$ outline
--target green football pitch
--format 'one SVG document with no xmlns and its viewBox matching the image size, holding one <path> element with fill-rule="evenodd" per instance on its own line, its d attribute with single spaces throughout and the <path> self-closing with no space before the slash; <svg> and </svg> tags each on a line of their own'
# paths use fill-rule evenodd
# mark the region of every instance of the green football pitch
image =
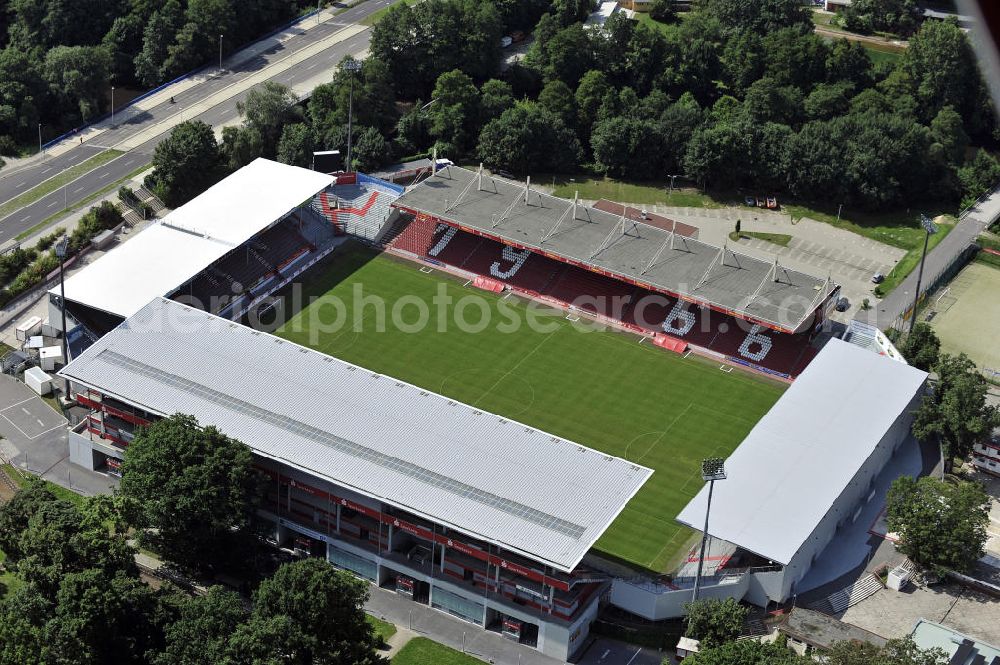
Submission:
<svg viewBox="0 0 1000 665">
<path fill-rule="evenodd" d="M 638 567 L 663 573 L 678 563 L 693 533 L 673 520 L 701 486 L 699 467 L 702 457 L 728 455 L 783 392 L 783 385 L 736 371 L 721 372 L 719 365 L 693 356 L 683 358 L 620 332 L 585 330 L 559 312 L 472 288 L 441 272 L 423 272 L 414 264 L 355 245 L 347 245 L 307 274 L 301 285 L 304 305 L 277 331 L 277 335 L 336 357 L 654 469 L 655 473 L 595 545 L 598 550 Z M 428 303 L 444 294 L 453 299 L 450 305 L 430 311 L 428 326 L 419 327 L 415 299 Z M 529 309 L 546 312 L 545 330 L 508 324 L 515 316 L 524 321 Z M 388 306 L 383 325 L 373 303 L 356 304 L 359 288 L 365 297 L 379 296 Z M 459 329 L 453 319 L 459 309 L 467 322 L 479 323 L 471 329 Z M 391 307 L 402 303 L 400 321 L 394 326 Z"/>
</svg>

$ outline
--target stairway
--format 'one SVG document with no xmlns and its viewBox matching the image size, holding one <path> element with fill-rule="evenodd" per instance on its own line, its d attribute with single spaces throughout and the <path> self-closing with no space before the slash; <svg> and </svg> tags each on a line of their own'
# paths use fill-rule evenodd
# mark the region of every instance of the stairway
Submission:
<svg viewBox="0 0 1000 665">
<path fill-rule="evenodd" d="M 844 588 L 813 604 L 810 608 L 824 613 L 833 615 L 841 613 L 850 607 L 870 597 L 879 591 L 885 588 L 879 578 L 873 574 L 869 574 L 853 584 Z"/>
</svg>

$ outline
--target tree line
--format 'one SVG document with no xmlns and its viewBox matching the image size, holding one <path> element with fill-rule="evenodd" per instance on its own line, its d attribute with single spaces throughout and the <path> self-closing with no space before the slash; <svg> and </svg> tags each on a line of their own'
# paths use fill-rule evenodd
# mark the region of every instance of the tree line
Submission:
<svg viewBox="0 0 1000 665">
<path fill-rule="evenodd" d="M 269 82 L 245 103 L 244 126 L 227 129 L 212 163 L 227 172 L 260 155 L 309 168 L 314 149 L 346 149 L 349 89 L 354 78 L 353 169 L 368 170 L 437 149 L 439 155 L 477 161 L 518 174 L 587 171 L 635 179 L 657 180 L 680 173 L 704 188 L 779 193 L 810 201 L 836 203 L 877 210 L 930 202 L 956 204 L 973 200 L 1000 180 L 1000 163 L 991 153 L 999 136 L 994 112 L 966 36 L 953 21 L 924 23 L 898 62 L 874 64 L 861 44 L 840 39 L 828 42 L 814 34 L 808 12 L 795 0 L 706 0 L 681 21 L 669 6 L 657 14 L 670 23 L 650 26 L 617 13 L 600 28 L 582 23 L 592 8 L 586 0 L 499 2 L 488 0 L 429 0 L 394 5 L 372 29 L 369 55 L 356 75 L 337 67 L 330 82 L 316 88 L 307 104 L 297 105 L 287 90 Z M 525 58 L 502 68 L 501 36 L 526 28 L 533 29 L 533 42 Z M 195 193 L 214 182 L 213 170 L 186 176 L 163 159 L 156 162 L 160 181 L 195 178 Z M 170 198 L 170 186 L 161 186 L 161 197 Z"/>
<path fill-rule="evenodd" d="M 219 52 L 219 35 L 223 35 L 223 51 L 228 52 L 301 12 L 302 0 L 82 0 L 0 0 L 0 154 L 16 154 L 19 145 L 34 145 L 42 123 L 50 136 L 95 118 L 110 110 L 110 85 L 136 89 L 152 88 L 213 60 Z"/>
<path fill-rule="evenodd" d="M 253 512 L 260 495 L 249 448 L 210 427 L 202 429 L 192 417 L 174 415 L 140 431 L 126 454 L 123 478 L 119 493 L 74 501 L 55 496 L 45 483 L 33 478 L 0 511 L 0 548 L 14 577 L 9 589 L 0 586 L 0 665 L 92 665 L 119 664 L 252 665 L 375 665 L 387 663 L 376 651 L 379 642 L 361 607 L 367 596 L 366 584 L 318 559 L 270 565 Z M 170 582 L 149 586 L 136 566 L 136 545 L 155 551 L 183 574 L 209 579 L 214 572 L 229 571 L 252 582 L 249 598 L 215 585 L 203 595 L 192 595 Z"/>
</svg>

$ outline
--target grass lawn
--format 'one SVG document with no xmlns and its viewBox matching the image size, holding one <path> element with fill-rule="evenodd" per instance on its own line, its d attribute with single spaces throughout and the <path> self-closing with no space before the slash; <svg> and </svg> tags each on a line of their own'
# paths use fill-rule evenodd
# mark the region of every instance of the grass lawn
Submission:
<svg viewBox="0 0 1000 665">
<path fill-rule="evenodd" d="M 397 3 L 395 2 L 388 6 L 378 10 L 363 18 L 360 22 L 362 25 L 373 26 Z M 409 5 L 415 5 L 420 0 L 399 0 Z"/>
<path fill-rule="evenodd" d="M 11 593 L 16 589 L 20 582 L 11 572 L 7 571 L 0 573 L 0 598 L 1 598 Z M 4 562 L 6 558 L 5 552 L 0 551 L 0 565 Z"/>
<path fill-rule="evenodd" d="M 366 620 L 372 625 L 374 632 L 379 638 L 383 644 L 398 631 L 395 625 L 377 618 L 371 615 L 367 615 Z"/>
<path fill-rule="evenodd" d="M 108 149 L 76 165 L 64 170 L 58 175 L 51 178 L 22 194 L 0 205 L 0 217 L 3 217 L 25 206 L 58 189 L 82 175 L 116 158 L 124 153 L 117 150 Z"/>
<path fill-rule="evenodd" d="M 536 331 L 527 325 L 509 326 L 509 312 L 523 320 L 527 308 L 515 299 L 505 300 L 501 311 L 496 295 L 468 288 L 440 273 L 423 274 L 413 264 L 357 246 L 348 246 L 334 254 L 324 269 L 313 270 L 302 285 L 305 299 L 327 293 L 344 302 L 347 324 L 338 331 L 319 333 L 309 327 L 332 329 L 338 309 L 313 302 L 276 332 L 289 340 L 594 448 L 651 467 L 656 472 L 597 543 L 597 549 L 639 567 L 659 571 L 668 570 L 683 552 L 691 532 L 673 519 L 700 487 L 699 463 L 705 456 L 727 456 L 780 396 L 784 385 L 738 372 L 720 373 L 717 363 L 675 355 L 614 331 L 581 331 L 558 313 L 544 320 L 550 331 Z M 366 305 L 360 318 L 350 299 L 355 285 L 362 285 L 364 296 L 381 296 L 390 307 L 404 296 L 430 303 L 440 287 L 455 301 L 474 294 L 485 303 L 482 315 L 479 307 L 463 307 L 467 322 L 489 320 L 479 332 L 460 331 L 454 323 L 455 306 L 442 308 L 448 324 L 441 333 L 435 324 L 419 332 L 405 332 L 392 325 L 392 317 L 386 316 L 384 330 L 375 325 L 374 306 Z M 437 324 L 439 311 L 434 306 L 429 320 Z"/>
<path fill-rule="evenodd" d="M 636 12 L 634 18 L 640 23 L 646 24 L 647 26 L 662 32 L 667 32 L 673 30 L 673 26 L 677 24 L 669 24 L 660 22 L 653 19 L 648 12 Z M 678 18 L 682 18 L 685 14 L 678 14 Z"/>
<path fill-rule="evenodd" d="M 619 202 L 638 204 L 655 204 L 684 207 L 704 207 L 709 208 L 724 207 L 725 203 L 717 201 L 713 197 L 694 190 L 675 190 L 668 194 L 666 183 L 625 182 L 609 178 L 596 178 L 585 176 L 543 176 L 538 177 L 537 182 L 542 185 L 555 184 L 554 196 L 572 199 L 575 192 L 579 192 L 580 199 L 595 200 L 603 198 Z"/>
<path fill-rule="evenodd" d="M 67 500 L 78 506 L 84 502 L 85 497 L 64 487 L 48 481 L 44 481 L 49 489 L 56 497 Z M 15 483 L 23 487 L 26 481 L 22 471 L 9 464 L 6 464 L 1 467 Z"/>
<path fill-rule="evenodd" d="M 391 660 L 392 665 L 482 665 L 483 661 L 471 656 L 423 637 L 417 637 L 410 640 Z"/>
<path fill-rule="evenodd" d="M 730 240 L 738 241 L 739 237 L 759 239 L 782 246 L 787 246 L 793 237 L 788 234 L 760 232 L 748 231 L 742 231 L 737 235 L 734 231 L 729 233 Z"/>
</svg>

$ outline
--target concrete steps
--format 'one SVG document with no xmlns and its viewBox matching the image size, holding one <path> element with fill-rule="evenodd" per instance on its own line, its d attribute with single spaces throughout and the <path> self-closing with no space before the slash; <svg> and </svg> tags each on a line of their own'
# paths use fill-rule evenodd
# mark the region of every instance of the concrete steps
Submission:
<svg viewBox="0 0 1000 665">
<path fill-rule="evenodd" d="M 811 609 L 833 615 L 841 613 L 850 607 L 866 599 L 885 588 L 879 578 L 873 574 L 868 574 L 853 584 L 844 588 L 813 604 Z"/>
</svg>

